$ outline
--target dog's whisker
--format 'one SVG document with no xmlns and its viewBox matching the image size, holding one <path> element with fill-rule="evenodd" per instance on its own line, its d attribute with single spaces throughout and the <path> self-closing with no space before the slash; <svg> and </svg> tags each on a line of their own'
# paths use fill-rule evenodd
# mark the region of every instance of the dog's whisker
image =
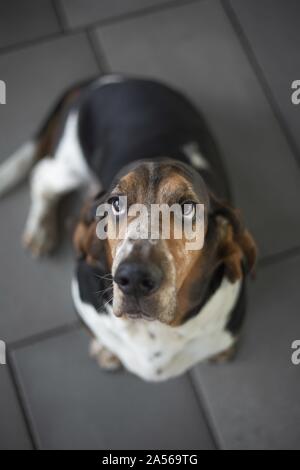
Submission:
<svg viewBox="0 0 300 470">
<path fill-rule="evenodd" d="M 112 290 L 114 288 L 111 286 L 108 287 L 102 290 L 98 291 L 95 292 L 96 295 L 102 295 L 102 296 L 106 293 Z"/>
<path fill-rule="evenodd" d="M 113 288 L 112 286 L 107 286 L 109 287 L 105 287 L 104 289 L 102 289 L 94 292 L 96 293 L 100 293 Z"/>
<path fill-rule="evenodd" d="M 112 280 L 113 278 L 114 277 L 110 274 L 107 274 L 102 276 L 95 274 L 95 277 L 101 280 Z"/>
<path fill-rule="evenodd" d="M 107 305 L 110 304 L 110 303 L 113 299 L 113 295 L 105 302 L 104 307 L 105 309 Z"/>
<path fill-rule="evenodd" d="M 99 306 L 97 310 L 98 313 L 101 313 L 106 307 L 113 299 L 113 295 L 103 304 L 99 305 Z"/>
</svg>

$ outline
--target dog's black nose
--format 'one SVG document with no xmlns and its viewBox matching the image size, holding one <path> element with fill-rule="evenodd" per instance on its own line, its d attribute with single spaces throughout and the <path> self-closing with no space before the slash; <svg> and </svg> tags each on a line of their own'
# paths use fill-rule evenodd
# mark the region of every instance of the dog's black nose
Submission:
<svg viewBox="0 0 300 470">
<path fill-rule="evenodd" d="M 116 272 L 114 280 L 125 295 L 134 295 L 137 297 L 153 294 L 159 287 L 162 281 L 163 275 L 159 267 L 152 263 L 143 264 L 140 262 L 128 262 L 130 261 L 121 263 Z"/>
</svg>

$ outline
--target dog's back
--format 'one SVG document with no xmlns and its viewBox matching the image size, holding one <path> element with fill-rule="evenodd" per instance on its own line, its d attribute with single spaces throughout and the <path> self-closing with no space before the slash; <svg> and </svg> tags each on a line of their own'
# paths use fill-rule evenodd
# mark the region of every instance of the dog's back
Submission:
<svg viewBox="0 0 300 470">
<path fill-rule="evenodd" d="M 121 168 L 135 160 L 168 156 L 196 166 L 199 170 L 211 174 L 211 179 L 219 193 L 225 197 L 229 196 L 227 181 L 217 145 L 212 137 L 204 120 L 198 110 L 180 93 L 162 83 L 151 80 L 122 78 L 120 80 L 106 81 L 101 87 L 101 80 L 91 85 L 83 92 L 81 102 L 79 106 L 79 133 L 81 144 L 88 162 L 95 173 L 101 177 L 101 182 L 106 186 L 110 184 L 112 179 Z"/>
<path fill-rule="evenodd" d="M 179 92 L 157 81 L 112 75 L 75 84 L 67 90 L 57 102 L 36 134 L 7 161 L 0 166 L 0 197 L 25 178 L 35 164 L 43 158 L 55 155 L 62 138 L 71 113 L 78 114 L 78 137 L 86 162 L 104 187 L 108 186 L 120 169 L 135 160 L 168 156 L 192 165 L 202 173 L 214 192 L 223 198 L 230 200 L 230 190 L 226 173 L 218 147 L 199 111 Z"/>
</svg>

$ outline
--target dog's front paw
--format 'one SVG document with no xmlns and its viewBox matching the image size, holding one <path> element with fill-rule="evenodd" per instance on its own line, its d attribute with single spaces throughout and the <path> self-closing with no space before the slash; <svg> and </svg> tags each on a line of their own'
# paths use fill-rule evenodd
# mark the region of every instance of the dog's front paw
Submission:
<svg viewBox="0 0 300 470">
<path fill-rule="evenodd" d="M 118 357 L 99 343 L 97 340 L 92 340 L 90 347 L 90 355 L 97 360 L 98 363 L 101 368 L 108 371 L 116 371 L 122 369 L 122 364 Z"/>
<path fill-rule="evenodd" d="M 57 244 L 53 240 L 53 238 L 49 236 L 48 232 L 42 229 L 34 233 L 25 232 L 22 239 L 24 247 L 29 251 L 30 251 L 34 258 L 40 257 L 48 254 L 52 252 Z"/>
<path fill-rule="evenodd" d="M 50 253 L 55 249 L 57 242 L 57 235 L 55 230 L 51 226 L 45 225 L 41 225 L 33 231 L 29 230 L 25 230 L 22 240 L 24 247 L 31 252 L 34 257 L 40 257 L 46 255 Z"/>
<path fill-rule="evenodd" d="M 226 363 L 234 360 L 237 352 L 237 343 L 235 343 L 226 350 L 210 358 L 209 361 L 214 364 L 224 364 Z"/>
</svg>

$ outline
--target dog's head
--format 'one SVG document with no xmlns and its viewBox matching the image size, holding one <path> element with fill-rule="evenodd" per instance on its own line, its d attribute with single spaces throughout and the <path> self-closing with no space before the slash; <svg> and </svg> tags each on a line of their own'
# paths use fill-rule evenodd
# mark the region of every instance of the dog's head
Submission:
<svg viewBox="0 0 300 470">
<path fill-rule="evenodd" d="M 80 254 L 85 256 L 88 263 L 97 265 L 105 263 L 105 270 L 113 275 L 113 311 L 117 317 L 143 318 L 149 320 L 157 320 L 170 325 L 178 325 L 201 301 L 216 270 L 222 266 L 226 275 L 232 283 L 239 279 L 253 268 L 256 256 L 256 249 L 252 238 L 247 230 L 242 225 L 238 211 L 217 199 L 209 190 L 200 175 L 190 167 L 173 160 L 162 159 L 154 161 L 140 161 L 124 169 L 117 177 L 109 191 L 93 202 L 94 208 L 104 203 L 108 204 L 109 214 L 106 219 L 106 239 L 101 241 L 97 235 L 97 225 L 99 221 L 89 205 L 84 209 L 74 237 L 75 247 Z M 169 237 L 162 237 L 162 228 L 164 221 L 160 214 L 153 224 L 152 205 L 174 206 L 181 208 L 180 213 L 170 213 L 169 226 Z M 196 226 L 197 207 L 200 203 L 204 206 L 204 215 L 200 231 L 194 230 L 193 235 L 194 239 L 187 238 L 184 229 L 181 236 L 176 235 L 176 227 L 183 226 L 185 222 L 189 222 L 191 227 Z M 137 203 L 147 210 L 140 211 L 135 215 L 130 212 L 130 208 Z M 190 249 L 190 242 L 195 242 L 198 249 Z M 201 241 L 201 237 L 205 237 L 203 247 Z"/>
</svg>

